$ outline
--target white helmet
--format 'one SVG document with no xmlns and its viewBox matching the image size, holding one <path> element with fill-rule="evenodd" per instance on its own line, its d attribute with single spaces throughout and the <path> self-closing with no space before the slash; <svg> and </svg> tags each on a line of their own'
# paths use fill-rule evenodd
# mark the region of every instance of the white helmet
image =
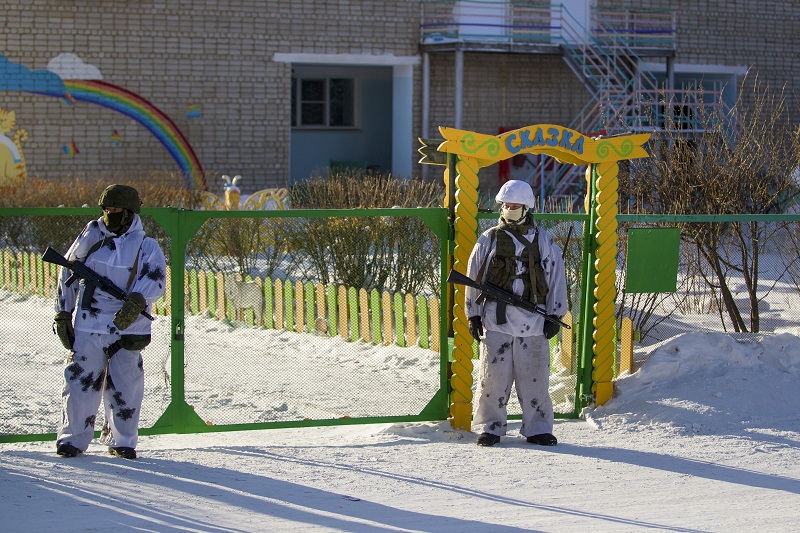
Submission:
<svg viewBox="0 0 800 533">
<path fill-rule="evenodd" d="M 503 184 L 496 196 L 496 202 L 501 203 L 508 203 L 521 204 L 529 208 L 535 207 L 535 199 L 533 191 L 530 185 L 526 182 L 518 180 L 510 180 Z"/>
</svg>

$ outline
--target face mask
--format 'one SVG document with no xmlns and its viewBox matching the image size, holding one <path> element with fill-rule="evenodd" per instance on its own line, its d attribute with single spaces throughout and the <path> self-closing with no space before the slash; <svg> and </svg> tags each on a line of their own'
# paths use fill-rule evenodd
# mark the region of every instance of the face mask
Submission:
<svg viewBox="0 0 800 533">
<path fill-rule="evenodd" d="M 110 213 L 103 210 L 103 219 L 104 223 L 108 229 L 113 231 L 118 228 L 121 224 L 124 211 L 121 211 L 117 213 Z"/>
<path fill-rule="evenodd" d="M 526 213 L 526 209 L 524 206 L 517 209 L 511 210 L 502 205 L 500 212 L 501 215 L 507 222 L 512 223 L 517 222 L 523 219 Z"/>
<path fill-rule="evenodd" d="M 109 230 L 113 232 L 118 232 L 130 223 L 132 216 L 129 211 L 125 210 L 117 213 L 109 213 L 103 210 L 103 219 L 104 223 Z"/>
</svg>

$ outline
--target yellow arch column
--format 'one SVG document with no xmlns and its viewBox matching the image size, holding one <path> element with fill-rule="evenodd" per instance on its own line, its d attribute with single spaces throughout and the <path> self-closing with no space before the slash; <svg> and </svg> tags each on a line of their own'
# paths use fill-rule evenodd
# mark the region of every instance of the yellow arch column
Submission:
<svg viewBox="0 0 800 533">
<path fill-rule="evenodd" d="M 451 366 L 452 374 L 450 380 L 451 387 L 450 404 L 451 425 L 456 429 L 470 430 L 472 413 L 472 388 L 473 380 L 472 345 L 473 339 L 469 332 L 466 311 L 464 286 L 457 285 L 454 292 L 453 315 L 454 347 Z M 478 176 L 479 164 L 474 158 L 464 157 L 456 161 L 456 178 L 454 235 L 453 268 L 461 272 L 465 272 L 470 255 L 477 239 L 478 187 Z"/>
<path fill-rule="evenodd" d="M 598 405 L 602 405 L 613 396 L 613 367 L 617 348 L 614 329 L 615 315 L 617 238 L 618 190 L 618 161 L 610 161 L 596 164 L 596 207 L 595 240 L 596 238 L 594 287 L 593 325 L 592 392 Z"/>
</svg>

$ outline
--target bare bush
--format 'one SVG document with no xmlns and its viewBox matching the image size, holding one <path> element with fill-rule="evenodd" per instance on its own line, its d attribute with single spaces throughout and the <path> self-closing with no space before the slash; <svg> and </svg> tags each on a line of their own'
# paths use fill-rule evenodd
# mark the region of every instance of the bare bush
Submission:
<svg viewBox="0 0 800 533">
<path fill-rule="evenodd" d="M 652 157 L 638 161 L 630 166 L 630 179 L 621 182 L 622 194 L 633 212 L 659 214 L 758 214 L 780 212 L 798 196 L 798 190 L 790 171 L 798 166 L 797 127 L 791 124 L 786 97 L 782 91 L 777 93 L 755 78 L 747 106 L 743 103 L 747 84 L 743 81 L 739 99 L 729 113 L 722 107 L 698 109 L 699 131 L 686 131 L 679 122 L 666 121 L 664 131 L 654 135 L 651 141 Z M 709 287 L 718 292 L 728 322 L 736 332 L 760 331 L 758 303 L 766 294 L 760 292 L 759 257 L 774 234 L 775 226 L 754 222 L 685 223 L 682 227 L 682 239 L 697 248 L 700 258 L 708 268 L 699 269 Z M 732 275 L 742 276 L 748 294 L 749 316 L 740 309 L 730 285 Z M 664 101 L 664 108 L 673 108 L 673 102 Z M 725 316 L 721 316 L 725 328 Z"/>
<path fill-rule="evenodd" d="M 132 179 L 121 176 L 112 176 L 106 179 L 93 179 L 75 178 L 63 181 L 44 181 L 32 179 L 18 187 L 3 189 L 0 199 L 0 207 L 68 207 L 97 206 L 98 199 L 105 188 L 114 183 L 130 185 L 137 189 L 145 207 L 162 207 L 169 206 L 191 208 L 199 206 L 201 201 L 201 191 L 187 189 L 184 177 L 178 172 L 152 172 L 147 175 Z"/>
<path fill-rule="evenodd" d="M 417 294 L 421 292 L 438 293 L 440 280 L 440 250 L 438 237 L 419 218 L 404 217 L 352 217 L 287 219 L 283 230 L 287 248 L 293 263 L 292 271 L 303 277 L 316 279 L 323 283 L 337 283 L 350 286 Z M 328 178 L 314 177 L 290 189 L 292 208 L 337 209 L 407 207 L 430 207 L 442 205 L 444 197 L 444 185 L 418 180 L 395 179 L 388 175 L 345 170 Z"/>
<path fill-rule="evenodd" d="M 341 209 L 364 208 L 414 207 L 433 207 L 442 205 L 444 198 L 444 185 L 436 182 L 428 182 L 417 179 L 397 179 L 388 174 L 376 174 L 355 170 L 333 173 L 330 177 L 314 176 L 303 182 L 293 185 L 290 189 L 291 207 L 297 209 Z"/>
</svg>

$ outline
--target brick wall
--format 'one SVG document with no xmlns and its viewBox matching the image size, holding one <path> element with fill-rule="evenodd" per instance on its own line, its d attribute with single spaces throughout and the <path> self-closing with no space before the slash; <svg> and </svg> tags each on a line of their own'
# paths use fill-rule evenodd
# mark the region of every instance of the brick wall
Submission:
<svg viewBox="0 0 800 533">
<path fill-rule="evenodd" d="M 278 0 L 267 2 L 237 1 L 98 1 L 93 3 L 32 0 L 22 3 L 5 3 L 2 14 L 4 31 L 0 35 L 0 51 L 10 61 L 34 70 L 47 68 L 48 61 L 60 53 L 73 53 L 100 70 L 104 80 L 139 94 L 172 118 L 193 146 L 206 171 L 211 190 L 221 191 L 220 174 L 243 174 L 243 190 L 287 185 L 289 155 L 291 66 L 270 60 L 275 52 L 416 55 L 419 18 L 417 2 Z M 29 140 L 23 145 L 29 176 L 49 180 L 74 176 L 96 178 L 146 175 L 151 171 L 179 171 L 176 163 L 156 139 L 135 121 L 111 110 L 84 103 L 69 108 L 56 99 L 24 93 L 1 92 L 0 108 L 15 110 L 18 128 L 28 130 Z M 81 153 L 72 160 L 59 148 L 74 139 Z M 201 118 L 187 118 L 188 105 L 202 105 Z M 117 147 L 108 140 L 116 128 L 123 140 Z"/>
<path fill-rule="evenodd" d="M 31 0 L 3 5 L 0 51 L 11 61 L 33 69 L 46 69 L 48 61 L 60 53 L 73 53 L 102 72 L 105 80 L 137 93 L 170 116 L 187 137 L 204 165 L 212 191 L 221 191 L 220 174 L 242 174 L 244 192 L 288 183 L 291 66 L 271 61 L 273 53 L 369 54 L 418 55 L 419 2 L 408 0 L 274 0 L 267 2 L 224 0 L 187 1 L 171 0 L 126 2 L 103 0 L 92 2 Z M 19 127 L 27 130 L 30 138 L 23 146 L 30 176 L 42 179 L 62 179 L 72 176 L 113 178 L 179 170 L 173 159 L 153 136 L 134 121 L 108 109 L 83 103 L 69 108 L 56 99 L 24 93 L 1 92 L 0 107 L 16 111 Z M 676 62 L 749 67 L 776 89 L 786 84 L 789 94 L 800 89 L 800 44 L 795 33 L 800 13 L 799 2 L 636 0 L 599 0 L 600 7 L 630 7 L 677 9 L 678 45 Z M 590 96 L 558 56 L 467 52 L 465 59 L 463 128 L 494 134 L 500 126 L 515 127 L 545 122 L 569 125 Z M 436 135 L 436 126 L 454 124 L 454 57 L 452 53 L 431 54 L 432 95 L 430 114 L 430 135 Z M 414 136 L 421 134 L 421 67 L 414 67 Z M 80 155 L 71 160 L 59 148 L 74 138 Z M 202 105 L 202 118 L 187 119 L 188 105 Z M 488 188 L 496 178 L 496 168 L 481 174 Z M 115 129 L 124 141 L 117 147 L 108 140 Z"/>
<path fill-rule="evenodd" d="M 464 60 L 464 91 L 462 129 L 496 135 L 500 127 L 515 128 L 542 123 L 569 125 L 578 112 L 590 99 L 590 94 L 568 68 L 560 56 L 466 52 Z M 431 86 L 436 88 L 431 94 L 430 133 L 432 137 L 438 136 L 437 126 L 452 126 L 454 117 L 455 65 L 454 52 L 431 53 Z M 480 171 L 481 189 L 497 191 L 498 170 L 497 165 Z"/>
</svg>

